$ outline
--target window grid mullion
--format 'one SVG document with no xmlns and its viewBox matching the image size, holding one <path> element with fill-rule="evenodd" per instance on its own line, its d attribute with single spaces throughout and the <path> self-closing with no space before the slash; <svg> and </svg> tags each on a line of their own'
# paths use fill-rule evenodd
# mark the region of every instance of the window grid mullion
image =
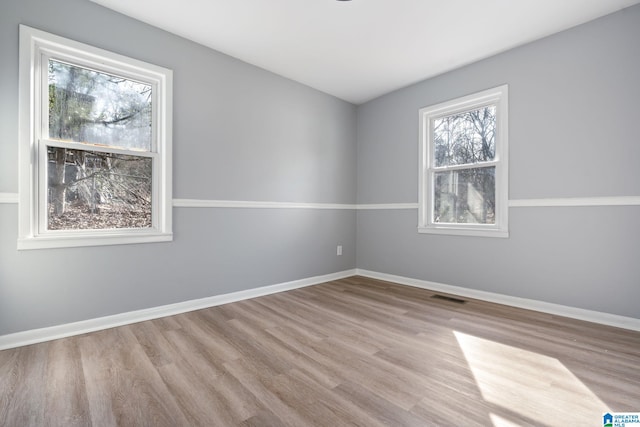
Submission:
<svg viewBox="0 0 640 427">
<path fill-rule="evenodd" d="M 500 161 L 487 161 L 489 162 L 476 163 L 472 164 L 456 165 L 435 167 L 428 168 L 435 172 L 442 172 L 453 171 L 474 169 L 485 168 L 493 167 L 499 165 Z"/>
<path fill-rule="evenodd" d="M 44 139 L 40 141 L 47 146 L 71 149 L 85 151 L 92 151 L 106 153 L 119 154 L 140 157 L 148 157 L 153 158 L 157 156 L 157 153 L 145 151 L 128 150 L 119 148 L 98 146 L 89 144 L 67 141 L 54 140 L 48 139 Z"/>
</svg>

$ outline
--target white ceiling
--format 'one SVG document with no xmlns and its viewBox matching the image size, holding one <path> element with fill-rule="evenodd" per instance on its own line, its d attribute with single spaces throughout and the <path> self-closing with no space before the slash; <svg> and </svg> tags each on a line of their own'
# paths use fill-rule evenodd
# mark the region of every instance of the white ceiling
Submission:
<svg viewBox="0 0 640 427">
<path fill-rule="evenodd" d="M 99 4 L 294 80 L 353 103 L 359 104 L 396 89 L 602 16 L 640 2 L 640 0 L 354 0 L 350 1 L 316 0 L 90 0 Z"/>
</svg>

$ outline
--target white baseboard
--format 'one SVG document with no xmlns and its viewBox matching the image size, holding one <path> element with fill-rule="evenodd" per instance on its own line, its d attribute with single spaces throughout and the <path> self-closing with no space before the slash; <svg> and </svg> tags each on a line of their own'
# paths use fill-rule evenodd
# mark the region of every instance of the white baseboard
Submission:
<svg viewBox="0 0 640 427">
<path fill-rule="evenodd" d="M 388 281 L 404 285 L 476 299 L 545 313 L 607 325 L 636 331 L 640 331 L 640 319 L 556 304 L 535 300 L 511 296 L 461 287 L 377 272 L 361 269 L 356 269 L 356 273 L 361 276 Z"/>
<path fill-rule="evenodd" d="M 92 319 L 60 325 L 21 332 L 0 336 L 0 350 L 18 347 L 116 327 L 139 322 L 183 313 L 281 292 L 314 285 L 355 275 L 357 270 L 353 269 L 344 271 L 277 284 L 241 291 L 145 309 Z"/>
<path fill-rule="evenodd" d="M 18 347 L 116 327 L 230 303 L 314 285 L 357 275 L 435 291 L 527 309 L 631 330 L 640 331 L 640 319 L 566 306 L 534 300 L 438 283 L 361 269 L 352 269 L 344 271 L 241 291 L 156 307 L 76 322 L 4 335 L 0 337 L 0 350 Z"/>
</svg>

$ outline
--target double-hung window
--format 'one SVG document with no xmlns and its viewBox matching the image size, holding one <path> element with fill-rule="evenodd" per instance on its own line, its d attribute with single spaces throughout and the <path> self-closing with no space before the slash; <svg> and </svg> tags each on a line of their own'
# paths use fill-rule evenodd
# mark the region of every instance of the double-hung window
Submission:
<svg viewBox="0 0 640 427">
<path fill-rule="evenodd" d="M 20 26 L 20 218 L 18 249 L 25 249 L 171 241 L 171 121 L 172 71 L 28 27 Z"/>
<path fill-rule="evenodd" d="M 508 237 L 508 125 L 507 121 L 508 107 L 508 90 L 506 85 L 425 108 L 420 110 L 420 171 L 419 194 L 419 232 L 426 233 Z"/>
</svg>

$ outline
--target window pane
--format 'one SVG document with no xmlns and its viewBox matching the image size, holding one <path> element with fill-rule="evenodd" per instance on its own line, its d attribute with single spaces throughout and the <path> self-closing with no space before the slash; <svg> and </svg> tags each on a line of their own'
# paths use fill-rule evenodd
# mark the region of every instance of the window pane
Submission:
<svg viewBox="0 0 640 427">
<path fill-rule="evenodd" d="M 435 119 L 433 123 L 434 153 L 435 167 L 454 165 L 469 164 L 494 160 L 495 154 L 496 106 L 492 105 L 478 109 Z"/>
<path fill-rule="evenodd" d="M 433 222 L 438 223 L 462 223 L 495 224 L 495 167 L 487 167 L 435 173 L 434 201 Z"/>
<path fill-rule="evenodd" d="M 152 158 L 135 156 L 51 147 L 47 147 L 48 159 L 48 230 L 93 229 L 147 228 L 152 226 L 151 204 L 152 184 Z"/>
<path fill-rule="evenodd" d="M 106 74 L 56 61 L 50 59 L 48 72 L 49 90 L 49 138 L 54 139 L 119 147 L 129 149 L 150 151 L 152 122 L 151 86 L 116 76 Z"/>
</svg>

